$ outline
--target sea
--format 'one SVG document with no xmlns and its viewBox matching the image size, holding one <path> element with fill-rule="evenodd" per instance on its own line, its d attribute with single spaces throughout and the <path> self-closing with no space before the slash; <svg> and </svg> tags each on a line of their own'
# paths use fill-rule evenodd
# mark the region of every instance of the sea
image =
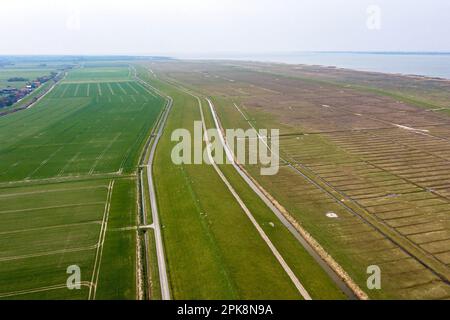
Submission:
<svg viewBox="0 0 450 320">
<path fill-rule="evenodd" d="M 290 53 L 256 54 L 240 54 L 218 55 L 208 58 L 219 59 L 250 60 L 254 61 L 271 62 L 331 66 L 356 70 L 424 76 L 450 79 L 450 52 L 294 52 Z"/>
</svg>

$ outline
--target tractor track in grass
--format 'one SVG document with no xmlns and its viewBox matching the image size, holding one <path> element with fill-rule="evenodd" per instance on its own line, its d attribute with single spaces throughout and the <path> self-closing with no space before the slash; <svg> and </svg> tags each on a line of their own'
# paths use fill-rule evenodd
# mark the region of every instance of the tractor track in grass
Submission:
<svg viewBox="0 0 450 320">
<path fill-rule="evenodd" d="M 89 300 L 95 300 L 96 293 L 100 270 L 104 245 L 109 217 L 110 208 L 112 193 L 114 186 L 115 180 L 112 180 L 109 185 L 102 223 L 96 252 L 93 270 L 91 280 L 90 282 L 94 285 L 89 288 Z"/>
<path fill-rule="evenodd" d="M 0 262 L 18 260 L 47 256 L 61 254 L 76 252 L 87 251 L 96 249 L 100 248 L 98 243 L 93 245 L 85 247 L 68 249 L 64 249 L 52 251 L 44 252 L 33 254 L 29 254 L 16 256 L 12 256 L 4 257 L 0 258 Z"/>
<path fill-rule="evenodd" d="M 19 295 L 23 295 L 42 292 L 54 290 L 65 289 L 67 289 L 67 284 L 63 284 L 59 285 L 56 285 L 37 288 L 22 290 L 10 292 L 0 293 L 0 298 L 11 297 L 17 296 Z M 90 288 L 94 285 L 90 282 L 86 281 L 81 281 L 79 284 L 86 287 Z"/>
</svg>

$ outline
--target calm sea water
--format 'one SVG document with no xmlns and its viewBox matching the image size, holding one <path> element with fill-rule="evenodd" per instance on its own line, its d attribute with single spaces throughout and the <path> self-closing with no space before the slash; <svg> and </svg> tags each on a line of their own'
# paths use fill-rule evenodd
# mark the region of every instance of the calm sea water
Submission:
<svg viewBox="0 0 450 320">
<path fill-rule="evenodd" d="M 309 52 L 307 53 L 271 54 L 230 56 L 222 58 L 229 58 L 241 60 L 248 60 L 297 64 L 303 64 L 333 66 L 358 70 L 391 73 L 411 74 L 435 77 L 440 77 L 450 79 L 450 53 L 357 53 L 335 52 Z"/>
</svg>

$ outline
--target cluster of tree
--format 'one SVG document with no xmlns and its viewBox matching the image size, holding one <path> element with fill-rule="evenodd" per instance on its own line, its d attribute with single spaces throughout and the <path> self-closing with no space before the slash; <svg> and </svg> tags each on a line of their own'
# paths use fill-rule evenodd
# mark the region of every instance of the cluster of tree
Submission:
<svg viewBox="0 0 450 320">
<path fill-rule="evenodd" d="M 29 79 L 21 77 L 13 77 L 6 80 L 9 82 L 24 82 L 29 81 Z"/>
<path fill-rule="evenodd" d="M 42 83 L 46 82 L 51 79 L 56 78 L 54 77 L 58 74 L 55 72 L 51 72 L 51 74 L 47 76 L 43 76 L 39 77 L 34 81 L 34 83 L 38 82 Z M 32 85 L 33 83 L 33 82 L 31 83 Z"/>
<path fill-rule="evenodd" d="M 0 96 L 0 108 L 10 106 L 15 102 L 15 99 L 13 97 L 9 96 Z"/>
</svg>

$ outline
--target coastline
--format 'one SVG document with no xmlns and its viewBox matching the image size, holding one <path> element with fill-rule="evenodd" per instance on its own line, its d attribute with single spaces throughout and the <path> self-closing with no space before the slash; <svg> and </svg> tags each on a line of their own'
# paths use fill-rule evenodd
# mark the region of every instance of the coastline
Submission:
<svg viewBox="0 0 450 320">
<path fill-rule="evenodd" d="M 289 65 L 314 66 L 318 67 L 329 68 L 371 73 L 377 73 L 418 78 L 430 79 L 438 81 L 450 81 L 450 52 L 349 52 L 319 51 L 304 52 L 255 54 L 231 54 L 202 55 L 180 56 L 175 58 L 181 60 L 222 61 L 235 61 L 272 64 Z M 445 59 L 442 62 L 436 61 L 436 59 Z M 426 60 L 418 62 L 417 58 Z M 421 72 L 420 69 L 430 70 Z M 414 59 L 409 62 L 408 59 Z M 357 61 L 356 65 L 353 61 Z"/>
<path fill-rule="evenodd" d="M 214 62 L 253 63 L 264 65 L 268 65 L 293 66 L 309 68 L 316 68 L 321 69 L 325 71 L 330 71 L 334 70 L 339 71 L 350 72 L 369 74 L 375 75 L 392 76 L 402 77 L 411 79 L 422 80 L 438 81 L 443 82 L 450 82 L 450 77 L 448 78 L 408 73 L 392 72 L 363 70 L 351 68 L 334 66 L 334 65 L 315 64 L 295 63 L 272 61 L 251 60 L 229 59 L 178 59 L 181 61 L 210 62 Z"/>
</svg>

